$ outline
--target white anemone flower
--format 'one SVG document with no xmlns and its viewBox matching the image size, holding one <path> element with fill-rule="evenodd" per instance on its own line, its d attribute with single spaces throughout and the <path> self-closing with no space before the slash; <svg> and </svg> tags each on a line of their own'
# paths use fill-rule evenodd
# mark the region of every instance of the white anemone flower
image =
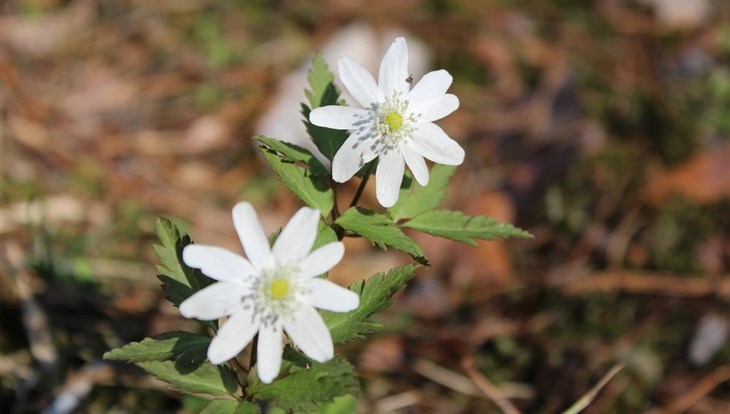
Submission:
<svg viewBox="0 0 730 414">
<path fill-rule="evenodd" d="M 428 73 L 411 89 L 412 78 L 408 71 L 408 55 L 406 41 L 402 37 L 395 40 L 381 61 L 377 83 L 370 73 L 352 58 L 344 55 L 338 62 L 338 73 L 343 84 L 362 108 L 332 105 L 314 109 L 309 116 L 313 124 L 329 128 L 350 131 L 350 136 L 335 155 L 332 164 L 332 176 L 335 181 L 344 182 L 350 179 L 362 166 L 379 156 L 379 162 L 376 173 L 376 193 L 378 201 L 385 207 L 392 207 L 397 201 L 406 163 L 419 185 L 426 185 L 430 176 L 424 157 L 439 164 L 460 165 L 464 158 L 464 149 L 433 122 L 448 115 L 458 108 L 459 100 L 455 95 L 446 93 L 454 78 L 446 71 L 439 70 Z"/>
<path fill-rule="evenodd" d="M 330 360 L 334 354 L 333 344 L 329 330 L 315 308 L 338 312 L 351 311 L 359 306 L 358 294 L 317 276 L 327 272 L 341 260 L 344 254 L 344 244 L 334 241 L 311 252 L 317 233 L 320 211 L 305 207 L 300 209 L 283 229 L 271 248 L 253 207 L 249 203 L 240 202 L 232 210 L 234 224 L 248 259 L 220 247 L 194 244 L 186 246 L 183 251 L 183 260 L 189 266 L 201 269 L 202 273 L 218 281 L 192 295 L 179 305 L 182 316 L 204 320 L 215 320 L 227 317 L 210 344 L 206 355 L 212 364 L 221 364 L 237 356 L 258 332 L 257 359 L 259 378 L 265 383 L 271 383 L 278 374 L 281 366 L 283 343 L 283 331 L 308 357 L 320 362 Z"/>
</svg>

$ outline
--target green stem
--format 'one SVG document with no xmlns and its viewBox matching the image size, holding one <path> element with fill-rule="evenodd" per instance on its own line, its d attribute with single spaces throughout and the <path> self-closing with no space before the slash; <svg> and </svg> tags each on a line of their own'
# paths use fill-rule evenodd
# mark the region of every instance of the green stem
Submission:
<svg viewBox="0 0 730 414">
<path fill-rule="evenodd" d="M 333 208 L 331 214 L 331 223 L 328 224 L 334 223 L 334 222 L 339 216 L 340 215 L 337 203 L 337 186 L 335 182 L 330 178 L 330 188 L 332 188 L 333 192 Z"/>
<path fill-rule="evenodd" d="M 358 202 L 362 194 L 372 172 L 372 170 L 375 164 L 375 160 L 372 160 L 367 166 L 365 170 L 364 175 L 349 207 L 354 207 Z"/>
</svg>

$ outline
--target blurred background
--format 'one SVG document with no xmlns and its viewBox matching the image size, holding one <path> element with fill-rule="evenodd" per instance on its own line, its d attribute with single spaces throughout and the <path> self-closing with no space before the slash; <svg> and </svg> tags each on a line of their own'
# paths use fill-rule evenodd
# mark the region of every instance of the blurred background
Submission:
<svg viewBox="0 0 730 414">
<path fill-rule="evenodd" d="M 0 4 L 0 412 L 193 413 L 201 406 L 197 398 L 182 396 L 132 366 L 102 362 L 101 355 L 111 348 L 165 331 L 199 329 L 165 301 L 155 274 L 154 219 L 160 215 L 175 217 L 196 241 L 241 251 L 231 223 L 230 209 L 239 199 L 254 202 L 268 232 L 283 224 L 300 205 L 259 158 L 250 137 L 258 132 L 300 143 L 304 132 L 298 114 L 308 62 L 315 50 L 322 49 L 330 62 L 349 53 L 373 71 L 395 35 L 407 36 L 414 76 L 443 67 L 454 76 L 451 92 L 461 99 L 461 109 L 438 123 L 467 150 L 466 159 L 453 180 L 446 206 L 507 221 L 531 232 L 535 239 L 480 243 L 479 249 L 415 234 L 434 266 L 421 269 L 394 306 L 378 317 L 387 328 L 377 336 L 339 348 L 363 377 L 360 412 L 439 413 L 500 413 L 493 395 L 509 400 L 520 412 L 559 413 L 585 394 L 619 361 L 626 366 L 596 396 L 586 413 L 686 412 L 730 413 L 730 3 L 724 0 L 537 0 L 269 1 L 11 0 Z M 362 240 L 347 240 L 347 258 L 330 274 L 342 285 L 409 261 L 406 256 L 375 250 Z M 342 204 L 350 200 L 355 179 L 341 190 Z M 377 208 L 371 180 L 364 202 Z M 484 383 L 492 386 L 493 396 L 484 395 Z"/>
</svg>

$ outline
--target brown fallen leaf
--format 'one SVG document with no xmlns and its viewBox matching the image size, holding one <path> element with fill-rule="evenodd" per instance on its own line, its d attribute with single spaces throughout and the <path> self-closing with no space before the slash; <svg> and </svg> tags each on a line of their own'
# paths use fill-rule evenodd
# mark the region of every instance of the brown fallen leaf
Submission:
<svg viewBox="0 0 730 414">
<path fill-rule="evenodd" d="M 514 278 L 513 263 L 504 241 L 487 241 L 477 240 L 478 248 L 473 248 L 460 245 L 458 251 L 459 259 L 454 270 L 454 283 L 460 286 L 491 284 L 505 286 L 515 282 Z M 515 209 L 514 204 L 510 197 L 503 192 L 495 191 L 482 194 L 475 197 L 466 205 L 465 212 L 470 215 L 485 215 L 504 222 L 512 222 L 515 216 Z"/>
<path fill-rule="evenodd" d="M 710 203 L 718 201 L 724 198 L 730 197 L 730 144 L 725 146 L 698 154 L 683 164 L 666 172 L 658 174 L 649 178 L 644 192 L 646 200 L 652 205 L 660 204 L 673 194 L 679 194 L 693 201 L 701 203 Z"/>
</svg>

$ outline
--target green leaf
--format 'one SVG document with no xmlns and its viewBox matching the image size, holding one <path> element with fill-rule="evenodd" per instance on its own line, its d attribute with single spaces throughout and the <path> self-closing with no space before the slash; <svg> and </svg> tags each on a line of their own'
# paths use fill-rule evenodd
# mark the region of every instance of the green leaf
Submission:
<svg viewBox="0 0 730 414">
<path fill-rule="evenodd" d="M 248 377 L 249 383 L 248 393 L 255 399 L 268 402 L 273 406 L 288 412 L 304 413 L 321 411 L 321 405 L 332 401 L 337 397 L 348 395 L 359 396 L 359 383 L 352 365 L 338 356 L 324 364 L 311 360 L 288 346 L 284 352 L 282 365 L 279 376 L 272 384 L 265 384 L 260 381 L 255 368 L 251 370 Z"/>
<path fill-rule="evenodd" d="M 306 204 L 311 207 L 319 210 L 323 216 L 327 216 L 334 206 L 334 193 L 328 184 L 328 180 L 324 177 L 313 174 L 311 169 L 302 167 L 297 164 L 298 160 L 288 158 L 283 154 L 275 150 L 265 147 L 260 148 L 265 159 L 276 173 L 282 183 L 285 185 Z"/>
<path fill-rule="evenodd" d="M 214 280 L 206 277 L 198 270 L 193 269 L 184 264 L 182 257 L 182 249 L 193 242 L 187 234 L 182 234 L 178 228 L 169 218 L 158 218 L 155 225 L 157 235 L 161 243 L 160 245 L 154 245 L 154 249 L 161 262 L 157 267 L 158 277 L 162 282 L 162 288 L 171 302 L 177 306 L 194 293 L 214 282 Z"/>
<path fill-rule="evenodd" d="M 471 245 L 478 246 L 474 239 L 491 240 L 513 237 L 522 238 L 531 238 L 530 233 L 515 227 L 508 223 L 499 222 L 493 218 L 481 215 L 472 217 L 458 211 L 438 210 L 424 213 L 400 225 L 436 236 L 446 238 Z"/>
<path fill-rule="evenodd" d="M 252 137 L 270 149 L 280 153 L 287 159 L 291 161 L 304 163 L 311 171 L 313 175 L 329 176 L 329 172 L 319 160 L 308 150 L 299 146 L 261 135 L 256 135 Z"/>
<path fill-rule="evenodd" d="M 337 235 L 331 227 L 324 223 L 325 222 L 320 221 L 318 228 L 318 233 L 317 237 L 314 242 L 312 249 L 313 251 L 327 244 L 338 241 Z"/>
<path fill-rule="evenodd" d="M 310 89 L 305 92 L 310 105 L 302 103 L 301 110 L 306 128 L 313 141 L 322 154 L 326 157 L 331 160 L 347 138 L 348 134 L 347 131 L 337 130 L 317 126 L 309 122 L 309 115 L 313 109 L 324 106 L 341 104 L 339 97 L 339 92 L 333 81 L 334 77 L 329 70 L 321 52 L 317 52 L 313 58 L 312 67 L 309 72 L 308 77 Z"/>
<path fill-rule="evenodd" d="M 430 171 L 429 183 L 425 186 L 421 186 L 414 180 L 409 171 L 408 176 L 410 180 L 409 185 L 405 185 L 401 188 L 398 201 L 395 205 L 388 209 L 388 213 L 394 222 L 415 217 L 426 212 L 436 209 L 442 202 L 446 196 L 448 184 L 450 179 L 456 170 L 456 166 L 451 166 L 439 164 L 435 164 Z"/>
<path fill-rule="evenodd" d="M 256 405 L 248 401 L 232 400 L 212 400 L 199 414 L 260 414 L 261 412 L 260 408 Z"/>
<path fill-rule="evenodd" d="M 407 265 L 391 269 L 387 274 L 381 273 L 375 274 L 367 279 L 355 282 L 348 288 L 360 296 L 360 306 L 355 310 L 345 313 L 338 313 L 326 311 L 319 311 L 329 329 L 334 343 L 342 343 L 350 340 L 364 338 L 364 335 L 381 329 L 381 324 L 367 319 L 372 315 L 388 307 L 392 302 L 392 296 L 404 288 L 407 283 L 414 275 L 418 265 Z"/>
<path fill-rule="evenodd" d="M 354 233 L 366 238 L 374 245 L 383 249 L 387 247 L 391 247 L 409 254 L 414 260 L 425 265 L 429 265 L 422 248 L 417 243 L 402 232 L 389 217 L 360 207 L 351 207 L 335 220 L 335 224 L 340 226 L 347 231 Z"/>
<path fill-rule="evenodd" d="M 146 371 L 171 384 L 180 390 L 192 393 L 205 393 L 215 395 L 227 394 L 235 392 L 237 385 L 234 374 L 225 366 L 214 366 L 205 360 L 207 351 L 211 338 L 207 336 L 186 332 L 177 331 L 163 334 L 153 338 L 146 338 L 140 342 L 134 342 L 106 353 L 103 358 L 110 360 L 124 360 L 135 363 Z"/>
<path fill-rule="evenodd" d="M 199 365 L 205 359 L 208 347 L 211 340 L 209 336 L 180 331 L 164 333 L 152 338 L 146 338 L 139 342 L 133 342 L 104 354 L 104 359 L 111 360 L 124 360 L 133 363 L 147 361 L 157 361 L 174 360 L 190 365 Z"/>
<path fill-rule="evenodd" d="M 225 365 L 216 366 L 208 362 L 202 362 L 199 366 L 182 364 L 178 361 L 148 361 L 135 363 L 149 373 L 164 381 L 169 383 L 178 390 L 190 393 L 203 393 L 213 395 L 233 394 L 237 388 L 237 384 L 235 374 Z"/>
<path fill-rule="evenodd" d="M 321 414 L 349 414 L 357 412 L 358 400 L 351 395 L 347 395 L 335 398 L 333 402 L 323 405 L 321 410 Z"/>
</svg>

